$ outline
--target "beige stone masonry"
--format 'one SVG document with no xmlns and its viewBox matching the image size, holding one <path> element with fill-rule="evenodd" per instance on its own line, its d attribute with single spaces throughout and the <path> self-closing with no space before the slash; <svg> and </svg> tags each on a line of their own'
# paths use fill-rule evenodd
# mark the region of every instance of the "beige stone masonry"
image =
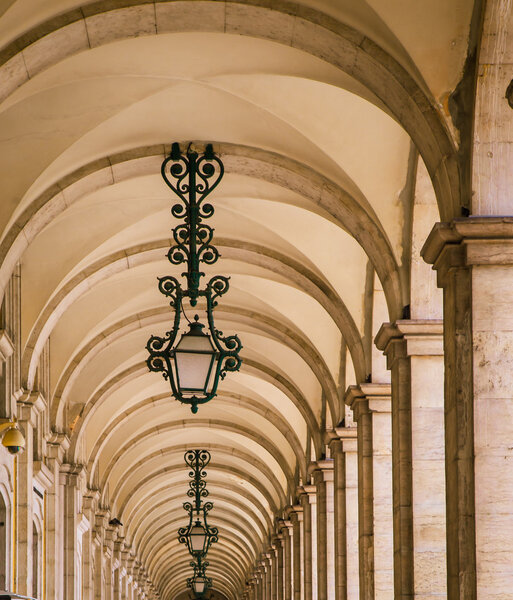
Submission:
<svg viewBox="0 0 513 600">
<path fill-rule="evenodd" d="M 391 429 L 391 384 L 369 384 L 350 386 L 346 392 L 345 401 L 352 409 L 357 426 L 358 444 L 358 478 L 359 532 L 360 598 L 364 600 L 373 599 L 388 600 L 393 598 L 393 523 L 392 490 Z"/>
<path fill-rule="evenodd" d="M 334 512 L 334 471 L 334 463 L 332 459 L 317 461 L 313 473 L 313 478 L 316 489 L 317 505 L 317 560 L 318 600 L 334 600 L 335 594 L 335 535 Z"/>
<path fill-rule="evenodd" d="M 334 498 L 335 558 L 334 571 L 335 577 L 334 586 L 336 600 L 345 600 L 358 597 L 358 533 L 357 432 L 356 428 L 340 427 L 329 433 L 329 447 L 334 466 Z"/>
<path fill-rule="evenodd" d="M 394 579 L 395 599 L 429 599 L 446 596 L 445 504 L 443 369 L 443 325 L 441 321 L 400 320 L 392 324 L 384 323 L 375 339 L 376 346 L 387 356 L 387 365 L 392 374 L 392 443 L 393 465 L 394 540 Z"/>
<path fill-rule="evenodd" d="M 455 600 L 505 598 L 505 584 L 513 575 L 513 535 L 513 452 L 511 442 L 513 435 L 513 395 L 510 375 L 513 363 L 513 217 L 472 217 L 435 225 L 422 250 L 423 258 L 437 270 L 438 284 L 444 291 L 445 411 L 445 438 L 447 502 L 448 599 Z"/>
</svg>

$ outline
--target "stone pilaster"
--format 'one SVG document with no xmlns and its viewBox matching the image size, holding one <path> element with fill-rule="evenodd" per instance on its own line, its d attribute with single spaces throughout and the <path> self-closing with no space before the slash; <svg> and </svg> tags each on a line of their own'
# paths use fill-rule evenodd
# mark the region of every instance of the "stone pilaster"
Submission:
<svg viewBox="0 0 513 600">
<path fill-rule="evenodd" d="M 394 578 L 395 598 L 403 600 L 424 599 L 446 595 L 445 511 L 444 422 L 443 382 L 443 325 L 441 321 L 405 321 L 383 325 L 376 338 L 376 346 L 385 352 L 392 377 L 392 435 L 394 526 Z"/>
<path fill-rule="evenodd" d="M 291 542 L 292 524 L 289 520 L 280 520 L 279 524 L 280 528 L 280 532 L 283 550 L 284 576 L 284 600 L 292 600 L 292 546 Z"/>
<path fill-rule="evenodd" d="M 317 582 L 318 600 L 334 600 L 335 592 L 335 542 L 333 488 L 333 459 L 317 461 L 313 470 L 313 479 L 316 490 L 317 526 Z"/>
<path fill-rule="evenodd" d="M 114 530 L 106 524 L 104 532 L 104 537 L 103 550 L 105 570 L 104 597 L 105 600 L 113 600 L 113 572 L 114 550 L 114 543 L 117 536 Z M 142 590 L 143 586 L 144 573 L 141 571 L 140 581 Z M 108 521 L 108 516 L 106 520 Z"/>
<path fill-rule="evenodd" d="M 293 567 L 292 579 L 293 581 L 293 600 L 304 600 L 304 592 L 302 583 L 303 579 L 303 508 L 298 505 L 290 507 L 289 514 L 289 518 L 292 524 L 292 545 Z"/>
<path fill-rule="evenodd" d="M 271 578 L 272 596 L 272 600 L 277 600 L 278 588 L 278 568 L 277 549 L 275 544 L 273 543 L 270 548 L 271 560 Z"/>
<path fill-rule="evenodd" d="M 63 489 L 62 495 L 63 501 L 63 548 L 64 552 L 63 557 L 64 581 L 64 600 L 73 600 L 77 594 L 76 585 L 77 576 L 75 556 L 77 552 L 78 507 L 78 491 L 79 479 L 84 467 L 80 465 L 73 465 L 65 463 L 60 467 L 60 482 Z"/>
<path fill-rule="evenodd" d="M 297 490 L 303 510 L 303 521 L 304 575 L 304 579 L 303 583 L 305 600 L 312 600 L 317 595 L 316 580 L 317 573 L 316 569 L 317 565 L 316 560 L 316 520 L 315 515 L 316 507 L 315 486 L 311 485 L 305 485 Z"/>
<path fill-rule="evenodd" d="M 360 589 L 360 599 L 367 600 L 377 598 L 384 600 L 393 599 L 393 526 L 391 456 L 391 389 L 389 384 L 362 384 L 358 386 L 349 386 L 344 401 L 352 408 L 357 426 L 358 451 L 359 539 Z"/>
<path fill-rule="evenodd" d="M 52 474 L 53 485 L 47 490 L 46 501 L 46 580 L 45 585 L 47 598 L 63 598 L 63 582 L 64 578 L 63 567 L 62 507 L 62 489 L 60 483 L 60 470 L 65 454 L 69 447 L 69 439 L 63 434 L 53 434 L 47 439 L 46 449 L 47 453 L 46 462 Z"/>
<path fill-rule="evenodd" d="M 513 217 L 473 217 L 435 225 L 422 250 L 422 257 L 437 270 L 438 285 L 444 290 L 445 420 L 446 491 L 448 598 L 452 600 L 474 600 L 478 598 L 497 598 L 504 595 L 504 587 L 513 575 L 511 559 L 513 555 L 513 444 L 513 389 L 512 383 L 513 342 Z"/>
<path fill-rule="evenodd" d="M 277 558 L 277 600 L 284 600 L 284 575 L 285 571 L 284 564 L 284 557 L 283 536 L 280 534 L 274 538 L 274 543 L 276 548 Z"/>
<path fill-rule="evenodd" d="M 25 439 L 25 451 L 17 455 L 15 461 L 17 467 L 16 500 L 15 545 L 15 590 L 19 595 L 33 596 L 33 567 L 32 563 L 33 529 L 33 433 L 37 417 L 43 406 L 42 398 L 36 394 L 30 394 L 18 403 L 18 422 Z"/>
<path fill-rule="evenodd" d="M 94 573 L 93 569 L 95 544 L 95 533 L 94 529 L 96 508 L 98 504 L 99 496 L 99 492 L 95 491 L 90 491 L 83 497 L 82 504 L 82 509 L 85 516 L 90 525 L 89 529 L 83 534 L 82 543 L 82 600 L 94 600 Z"/>
<path fill-rule="evenodd" d="M 348 507 L 347 484 L 346 453 L 343 442 L 347 440 L 354 442 L 354 453 L 356 458 L 356 428 L 337 428 L 329 437 L 329 445 L 331 456 L 333 460 L 334 484 L 334 517 L 335 539 L 334 550 L 335 600 L 348 600 L 348 557 L 349 529 L 351 520 L 347 518 Z M 353 537 L 353 556 L 357 555 L 357 548 L 358 538 L 356 530 Z M 353 501 L 357 508 L 357 485 Z M 358 568 L 358 560 L 356 560 L 356 568 Z M 358 463 L 355 459 L 354 467 Z M 354 524 L 357 528 L 357 519 Z M 355 575 L 358 577 L 358 570 Z"/>
</svg>

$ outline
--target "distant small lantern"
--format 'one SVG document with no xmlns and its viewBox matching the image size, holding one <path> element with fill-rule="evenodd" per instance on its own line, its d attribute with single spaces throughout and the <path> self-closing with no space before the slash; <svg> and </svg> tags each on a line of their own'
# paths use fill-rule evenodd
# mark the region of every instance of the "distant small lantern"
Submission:
<svg viewBox="0 0 513 600">
<path fill-rule="evenodd" d="M 208 567 L 209 563 L 198 556 L 197 560 L 190 563 L 194 570 L 194 574 L 193 577 L 187 579 L 187 585 L 193 592 L 196 598 L 202 598 L 206 591 L 212 587 L 213 580 L 206 575 L 206 568 Z"/>
<path fill-rule="evenodd" d="M 205 577 L 199 576 L 195 578 L 193 585 L 193 589 L 196 595 L 201 596 L 205 592 L 206 586 L 206 582 Z"/>
<path fill-rule="evenodd" d="M 185 461 L 191 470 L 188 475 L 193 479 L 189 483 L 189 488 L 187 495 L 195 501 L 185 502 L 183 506 L 189 516 L 189 522 L 187 526 L 179 528 L 178 533 L 179 542 L 186 544 L 189 552 L 196 560 L 201 561 L 206 555 L 211 545 L 218 541 L 218 529 L 208 525 L 208 514 L 214 503 L 204 501 L 209 494 L 206 488 L 206 467 L 209 463 L 211 458 L 210 453 L 206 450 L 188 450 L 184 456 Z"/>
</svg>

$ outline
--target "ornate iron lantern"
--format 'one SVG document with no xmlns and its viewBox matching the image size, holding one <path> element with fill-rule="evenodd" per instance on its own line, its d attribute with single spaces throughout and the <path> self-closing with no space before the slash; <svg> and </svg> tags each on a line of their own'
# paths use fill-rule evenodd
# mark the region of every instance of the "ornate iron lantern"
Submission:
<svg viewBox="0 0 513 600">
<path fill-rule="evenodd" d="M 150 355 L 146 361 L 150 371 L 162 372 L 165 379 L 169 380 L 174 397 L 183 403 L 191 405 L 192 412 L 197 413 L 198 405 L 209 401 L 216 396 L 218 385 L 228 372 L 239 371 L 242 362 L 239 355 L 242 345 L 237 335 L 226 336 L 215 327 L 213 313 L 219 297 L 229 290 L 229 278 L 221 275 L 214 276 L 200 289 L 201 278 L 205 275 L 200 269 L 200 264 L 212 265 L 219 259 L 219 251 L 212 245 L 213 229 L 202 221 L 212 217 L 215 208 L 204 200 L 218 185 L 224 174 L 223 162 L 214 154 L 212 144 L 207 145 L 204 154 L 199 154 L 189 148 L 182 154 L 178 143 L 173 143 L 171 153 L 163 162 L 161 172 L 165 182 L 182 201 L 171 208 L 172 215 L 185 221 L 173 229 L 174 244 L 168 251 L 168 260 L 174 265 L 187 264 L 187 272 L 181 274 L 186 278 L 187 286 L 184 290 L 174 276 L 159 277 L 159 291 L 170 299 L 170 305 L 175 311 L 173 327 L 163 337 L 151 336 L 146 347 Z M 204 299 L 207 325 L 200 323 L 198 314 L 189 325 L 189 330 L 176 342 L 180 329 L 181 313 L 185 314 L 183 303 L 187 297 L 191 307 L 195 307 L 200 299 Z"/>
<path fill-rule="evenodd" d="M 189 476 L 193 479 L 189 483 L 188 497 L 194 498 L 194 502 L 186 502 L 182 505 L 189 515 L 189 525 L 178 529 L 179 541 L 186 544 L 190 554 L 199 560 L 206 555 L 212 543 L 218 542 L 218 528 L 210 527 L 207 521 L 208 512 L 213 508 L 213 502 L 202 501 L 210 494 L 206 488 L 206 473 L 205 469 L 211 459 L 210 453 L 205 450 L 190 450 L 185 453 L 184 458 L 186 463 L 191 469 Z"/>
<path fill-rule="evenodd" d="M 193 577 L 187 579 L 187 586 L 192 589 L 196 598 L 200 598 L 204 595 L 206 591 L 212 587 L 212 578 L 206 576 L 206 569 L 209 563 L 206 561 L 202 561 L 201 556 L 195 561 L 191 561 L 190 565 L 193 567 L 194 571 Z"/>
</svg>

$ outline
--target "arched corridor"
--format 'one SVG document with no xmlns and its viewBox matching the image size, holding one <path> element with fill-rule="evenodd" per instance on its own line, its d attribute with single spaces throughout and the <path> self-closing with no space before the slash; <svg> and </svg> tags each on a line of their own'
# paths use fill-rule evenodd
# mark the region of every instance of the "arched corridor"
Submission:
<svg viewBox="0 0 513 600">
<path fill-rule="evenodd" d="M 513 519 L 511 341 L 513 205 L 510 196 L 512 7 L 509 0 L 233 0 L 48 0 L 7 0 L 0 7 L 0 291 L 0 437 L 0 590 L 40 600 L 190 599 L 191 557 L 177 535 L 189 518 L 183 508 L 189 484 L 184 455 L 190 449 L 207 449 L 212 458 L 206 469 L 211 524 L 219 529 L 219 540 L 208 551 L 209 600 L 513 600 Z M 225 173 L 209 199 L 215 211 L 210 221 L 220 260 L 201 265 L 206 277 L 229 276 L 229 290 L 215 308 L 215 330 L 240 336 L 242 367 L 221 380 L 216 396 L 193 412 L 174 398 L 168 381 L 148 368 L 148 339 L 173 329 L 173 294 L 160 294 L 157 277 L 181 278 L 184 267 L 167 259 L 179 214 L 170 210 L 177 200 L 160 171 L 175 142 L 183 156 L 214 152 Z M 4 445 L 15 426 L 26 440 L 23 453 Z M 197 308 L 185 304 L 181 333 L 196 311 L 205 316 L 206 300 L 201 296 Z"/>
</svg>

